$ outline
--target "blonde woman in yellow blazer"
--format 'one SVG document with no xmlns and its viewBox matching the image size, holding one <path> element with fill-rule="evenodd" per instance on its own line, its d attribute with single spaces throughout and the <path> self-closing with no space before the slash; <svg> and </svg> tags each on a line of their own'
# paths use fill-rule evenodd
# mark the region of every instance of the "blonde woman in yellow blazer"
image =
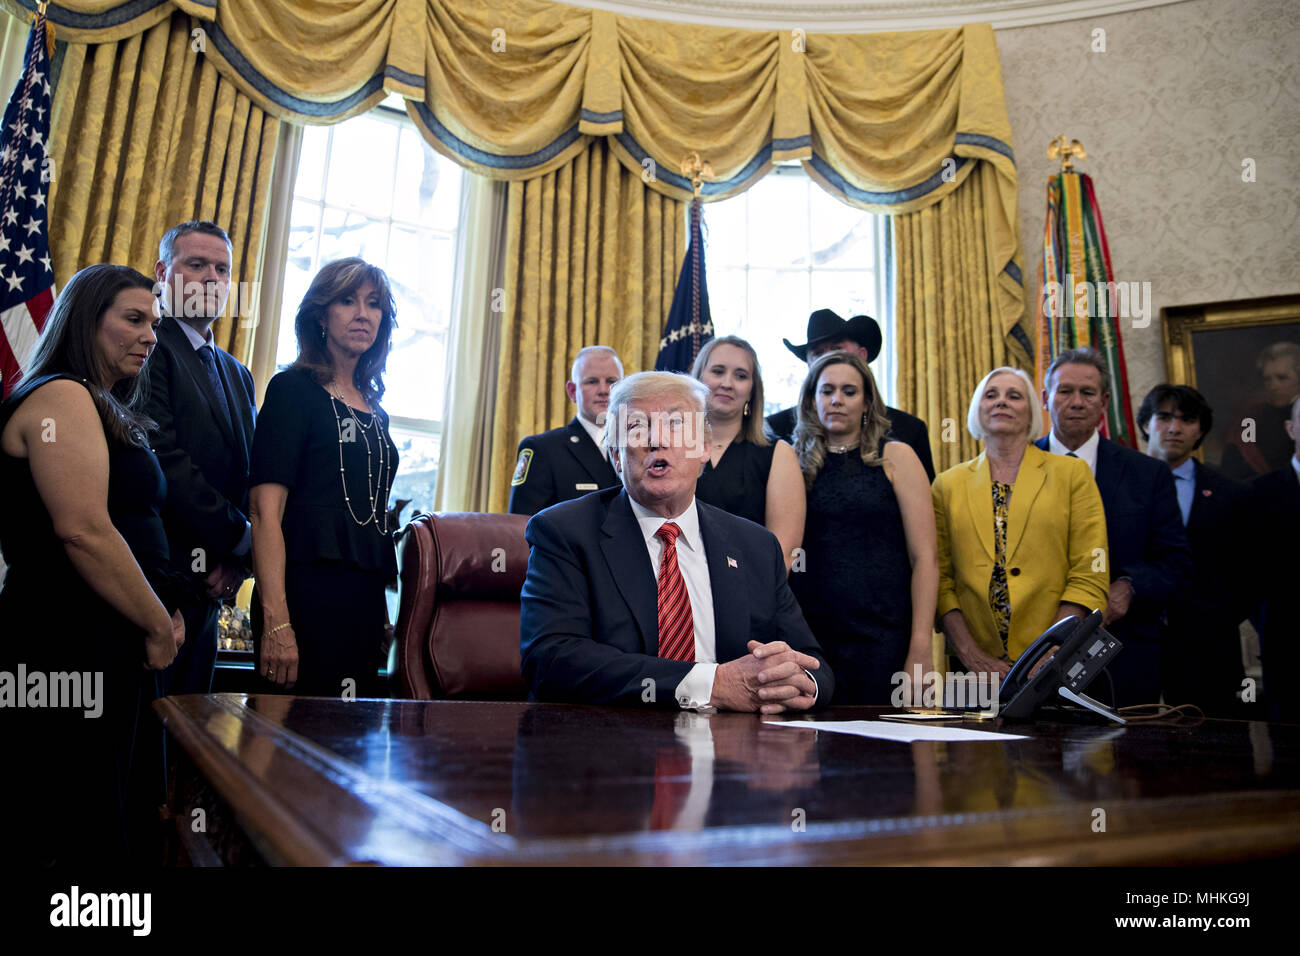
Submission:
<svg viewBox="0 0 1300 956">
<path fill-rule="evenodd" d="M 1107 538 L 1103 506 L 1092 472 L 1083 460 L 1044 452 L 1032 444 L 1042 433 L 1042 417 L 1034 400 L 1033 383 L 1023 371 L 1004 367 L 989 373 L 976 390 L 968 411 L 967 430 L 986 445 L 982 454 L 937 476 L 932 489 L 938 536 L 940 575 L 937 616 L 950 645 L 970 671 L 1005 674 L 1013 662 L 1041 632 L 1063 617 L 1084 615 L 1108 602 Z M 1000 536 L 995 519 L 995 481 L 1005 512 L 1004 534 Z M 997 572 L 998 537 L 1004 537 L 1000 579 Z M 1009 606 L 1009 618 L 995 609 Z M 1000 620 L 1007 624 L 1004 641 Z"/>
</svg>

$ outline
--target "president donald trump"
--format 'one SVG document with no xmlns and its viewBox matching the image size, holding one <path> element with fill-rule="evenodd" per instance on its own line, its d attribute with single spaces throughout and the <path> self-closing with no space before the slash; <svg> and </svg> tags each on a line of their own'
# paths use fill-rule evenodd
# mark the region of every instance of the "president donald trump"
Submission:
<svg viewBox="0 0 1300 956">
<path fill-rule="evenodd" d="M 833 677 L 788 585 L 781 547 L 769 530 L 694 499 L 696 480 L 709 456 L 709 435 L 705 415 L 708 388 L 690 376 L 644 371 L 620 380 L 611 393 L 604 438 L 622 484 L 547 508 L 532 518 L 525 532 L 532 551 L 521 597 L 521 667 L 532 700 L 776 713 L 828 704 L 833 691 Z"/>
</svg>

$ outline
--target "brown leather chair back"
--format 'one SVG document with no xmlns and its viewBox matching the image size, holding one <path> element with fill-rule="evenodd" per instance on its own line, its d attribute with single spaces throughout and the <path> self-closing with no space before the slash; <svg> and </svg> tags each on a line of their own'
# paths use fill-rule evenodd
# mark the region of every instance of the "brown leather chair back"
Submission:
<svg viewBox="0 0 1300 956">
<path fill-rule="evenodd" d="M 443 513 L 415 516 L 398 538 L 400 605 L 391 667 L 395 695 L 417 699 L 459 698 L 524 700 L 527 695 L 520 664 L 520 596 L 530 551 L 523 535 L 529 516 L 479 513 Z"/>
</svg>

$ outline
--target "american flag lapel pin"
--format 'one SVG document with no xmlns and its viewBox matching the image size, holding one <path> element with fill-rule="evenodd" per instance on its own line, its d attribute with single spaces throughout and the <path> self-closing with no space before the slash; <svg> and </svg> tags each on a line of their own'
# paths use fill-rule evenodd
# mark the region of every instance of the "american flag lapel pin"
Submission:
<svg viewBox="0 0 1300 956">
<path fill-rule="evenodd" d="M 737 560 L 730 556 L 727 556 L 727 563 L 729 567 L 734 568 L 738 568 Z"/>
</svg>

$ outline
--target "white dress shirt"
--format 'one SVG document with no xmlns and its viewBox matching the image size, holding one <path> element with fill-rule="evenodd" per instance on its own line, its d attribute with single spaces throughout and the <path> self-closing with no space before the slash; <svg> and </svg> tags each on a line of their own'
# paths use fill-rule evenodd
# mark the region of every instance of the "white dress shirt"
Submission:
<svg viewBox="0 0 1300 956">
<path fill-rule="evenodd" d="M 703 829 L 711 800 L 714 782 L 713 771 L 715 757 L 709 716 L 684 711 L 675 718 L 674 731 L 675 740 L 687 749 L 691 760 L 690 781 L 688 794 L 679 812 L 668 828 L 674 830 L 698 831 Z"/>
<path fill-rule="evenodd" d="M 1085 461 L 1095 477 L 1097 464 L 1097 457 L 1100 438 L 1099 432 L 1095 430 L 1091 436 L 1078 448 L 1073 450 L 1073 455 Z M 1058 439 L 1053 428 L 1049 436 L 1049 449 L 1052 453 L 1060 455 L 1071 455 L 1071 450 L 1062 444 Z"/>
<path fill-rule="evenodd" d="M 580 414 L 576 416 L 579 423 L 591 438 L 597 449 L 604 455 L 602 444 L 605 429 L 603 425 L 593 424 Z"/>
<path fill-rule="evenodd" d="M 681 515 L 669 520 L 653 513 L 630 497 L 629 501 L 645 541 L 652 569 L 657 583 L 664 543 L 656 534 L 660 526 L 672 520 L 682 530 L 676 540 L 679 570 L 682 574 L 691 606 L 695 643 L 696 664 L 675 689 L 675 699 L 683 709 L 693 710 L 709 705 L 718 664 L 716 652 L 716 637 L 710 576 L 699 526 L 698 512 L 695 498 Z M 804 669 L 814 686 L 814 705 L 819 695 L 819 687 L 811 672 Z"/>
<path fill-rule="evenodd" d="M 675 697 L 682 709 L 695 709 L 709 705 L 717 667 L 715 626 L 710 576 L 700 531 L 697 507 L 694 498 L 683 514 L 671 519 L 655 514 L 629 496 L 629 501 L 643 536 L 654 577 L 657 583 L 664 543 L 655 533 L 669 520 L 682 530 L 676 541 L 678 566 L 684 580 L 691 607 L 695 644 L 695 664 L 675 689 Z"/>
<path fill-rule="evenodd" d="M 212 335 L 210 326 L 208 329 L 208 336 L 206 339 L 188 323 L 179 319 L 172 318 L 181 329 L 196 351 L 205 345 L 216 344 L 212 342 Z"/>
</svg>

